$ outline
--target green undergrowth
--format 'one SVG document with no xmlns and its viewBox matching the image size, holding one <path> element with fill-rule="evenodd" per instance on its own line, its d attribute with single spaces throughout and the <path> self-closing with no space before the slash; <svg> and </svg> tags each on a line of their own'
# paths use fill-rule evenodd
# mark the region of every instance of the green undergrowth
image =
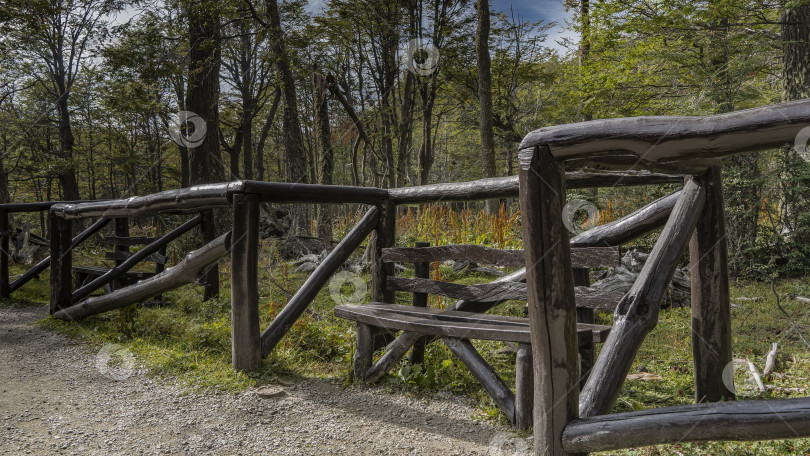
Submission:
<svg viewBox="0 0 810 456">
<path fill-rule="evenodd" d="M 158 307 L 131 306 L 74 322 L 64 322 L 48 318 L 40 322 L 41 326 L 94 344 L 117 343 L 129 348 L 150 375 L 181 382 L 193 390 L 241 391 L 261 384 L 295 382 L 308 378 L 321 378 L 349 385 L 354 341 L 354 325 L 332 315 L 336 303 L 326 286 L 256 373 L 237 373 L 231 369 L 229 273 L 227 262 L 221 265 L 221 297 L 203 303 L 201 287 L 187 286 L 164 295 L 165 305 Z M 741 399 L 776 398 L 808 395 L 804 388 L 810 388 L 810 353 L 778 306 L 768 283 L 762 282 L 732 283 L 733 357 L 749 359 L 762 371 L 765 357 L 773 342 L 779 343 L 775 377 L 765 383 L 778 389 L 759 394 L 746 382 L 745 369 L 738 369 L 736 380 Z M 651 380 L 633 379 L 626 381 L 614 410 L 618 412 L 694 403 L 689 308 L 661 310 L 659 323 L 643 344 L 631 373 L 647 375 Z M 380 382 L 379 386 L 398 393 L 418 395 L 457 394 L 472 398 L 478 405 L 477 418 L 507 423 L 504 417 L 469 372 L 442 343 L 428 343 L 423 364 L 411 365 L 405 359 Z M 651 455 L 705 454 L 754 455 L 810 454 L 810 439 L 772 442 L 685 444 L 645 448 L 604 454 Z M 259 268 L 261 328 L 266 327 L 308 275 L 286 264 Z M 790 294 L 810 296 L 810 285 L 804 279 L 777 282 L 782 306 L 806 336 L 810 338 L 810 305 L 785 297 Z M 514 386 L 514 345 L 499 342 L 473 341 L 477 348 L 509 385 Z M 13 302 L 40 306 L 47 302 L 48 286 L 44 278 L 30 283 L 15 293 Z M 455 274 L 448 266 L 431 269 L 431 276 L 460 283 L 482 283 L 494 278 L 485 274 Z M 520 315 L 524 302 L 508 302 L 496 308 L 499 314 Z M 354 290 L 348 283 L 343 285 L 339 301 L 351 296 Z M 442 307 L 450 303 L 431 297 L 430 306 Z M 409 293 L 398 293 L 399 303 L 411 302 Z M 261 261 L 264 266 L 272 260 L 264 248 Z M 611 315 L 599 315 L 600 323 L 610 324 Z M 370 286 L 370 277 L 362 274 L 361 279 Z M 23 269 L 13 268 L 12 274 L 20 274 Z"/>
</svg>

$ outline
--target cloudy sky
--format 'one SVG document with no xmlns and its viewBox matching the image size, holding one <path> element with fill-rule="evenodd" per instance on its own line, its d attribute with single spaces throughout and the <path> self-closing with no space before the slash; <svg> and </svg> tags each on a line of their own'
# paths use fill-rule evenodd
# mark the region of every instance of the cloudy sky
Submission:
<svg viewBox="0 0 810 456">
<path fill-rule="evenodd" d="M 537 21 L 542 20 L 547 23 L 552 22 L 556 22 L 557 26 L 550 32 L 547 40 L 546 45 L 564 52 L 564 48 L 555 43 L 564 37 L 573 38 L 576 36 L 570 31 L 564 29 L 566 28 L 565 20 L 569 15 L 565 10 L 563 6 L 563 0 L 490 0 L 490 8 L 496 11 L 505 12 L 509 12 L 511 7 L 517 15 L 528 21 Z M 309 12 L 317 14 L 324 6 L 324 0 L 309 0 L 307 9 Z"/>
<path fill-rule="evenodd" d="M 566 29 L 565 19 L 570 15 L 565 10 L 562 0 L 490 0 L 490 7 L 495 11 L 501 11 L 508 12 L 512 8 L 520 17 L 530 21 L 537 21 L 542 20 L 546 23 L 553 22 L 557 23 L 556 27 L 550 31 L 546 44 L 548 46 L 562 51 L 562 47 L 554 43 L 564 37 L 571 39 L 575 39 L 575 34 Z"/>
</svg>

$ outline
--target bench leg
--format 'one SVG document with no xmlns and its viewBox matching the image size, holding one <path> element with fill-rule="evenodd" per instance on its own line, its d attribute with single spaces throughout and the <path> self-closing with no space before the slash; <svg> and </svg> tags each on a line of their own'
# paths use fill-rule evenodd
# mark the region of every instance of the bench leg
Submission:
<svg viewBox="0 0 810 456">
<path fill-rule="evenodd" d="M 523 430 L 529 430 L 532 426 L 532 421 L 533 417 L 532 413 L 534 392 L 533 375 L 532 353 L 530 344 L 519 343 L 516 359 L 516 382 L 515 405 L 515 426 Z"/>
<path fill-rule="evenodd" d="M 366 377 L 366 372 L 372 363 L 374 348 L 374 343 L 373 328 L 369 325 L 357 323 L 357 341 L 354 355 L 353 374 L 355 380 L 365 381 Z"/>
<path fill-rule="evenodd" d="M 494 370 L 481 356 L 474 347 L 469 340 L 445 337 L 441 338 L 448 347 L 465 365 L 484 388 L 508 419 L 511 423 L 515 423 L 515 396 L 510 389 L 497 374 Z"/>
</svg>

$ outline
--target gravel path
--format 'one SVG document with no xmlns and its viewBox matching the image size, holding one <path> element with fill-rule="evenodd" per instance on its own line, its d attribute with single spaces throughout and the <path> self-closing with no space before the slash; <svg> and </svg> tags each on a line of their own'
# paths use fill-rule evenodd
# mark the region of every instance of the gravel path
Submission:
<svg viewBox="0 0 810 456">
<path fill-rule="evenodd" d="M 98 349 L 36 327 L 34 323 L 47 315 L 47 309 L 40 307 L 0 307 L 0 455 L 34 454 L 117 455 L 143 454 L 244 455 L 527 455 L 528 440 L 512 435 L 507 428 L 471 419 L 476 412 L 469 400 L 452 396 L 438 399 L 413 398 L 363 386 L 346 389 L 327 381 L 309 380 L 295 385 L 272 387 L 240 394 L 190 394 L 184 388 L 153 379 L 139 370 L 121 380 L 114 380 L 118 367 L 104 374 L 104 364 L 97 368 Z"/>
</svg>

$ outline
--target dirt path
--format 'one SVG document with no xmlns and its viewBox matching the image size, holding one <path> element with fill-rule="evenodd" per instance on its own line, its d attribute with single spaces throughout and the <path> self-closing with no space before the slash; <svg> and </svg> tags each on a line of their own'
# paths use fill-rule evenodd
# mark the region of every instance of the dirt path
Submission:
<svg viewBox="0 0 810 456">
<path fill-rule="evenodd" d="M 135 368 L 134 374 L 122 380 L 114 380 L 115 369 L 103 376 L 104 364 L 97 368 L 98 349 L 38 328 L 33 323 L 48 315 L 45 308 L 9 307 L 0 310 L 0 455 L 34 454 L 119 455 L 141 454 L 282 455 L 421 455 L 527 455 L 527 441 L 512 434 L 506 428 L 473 420 L 474 406 L 462 398 L 426 399 L 387 393 L 377 388 L 353 387 L 348 389 L 323 381 L 309 381 L 281 388 L 278 396 L 262 399 L 254 390 L 239 395 L 219 394 L 189 394 L 180 387 L 156 380 Z"/>
</svg>

